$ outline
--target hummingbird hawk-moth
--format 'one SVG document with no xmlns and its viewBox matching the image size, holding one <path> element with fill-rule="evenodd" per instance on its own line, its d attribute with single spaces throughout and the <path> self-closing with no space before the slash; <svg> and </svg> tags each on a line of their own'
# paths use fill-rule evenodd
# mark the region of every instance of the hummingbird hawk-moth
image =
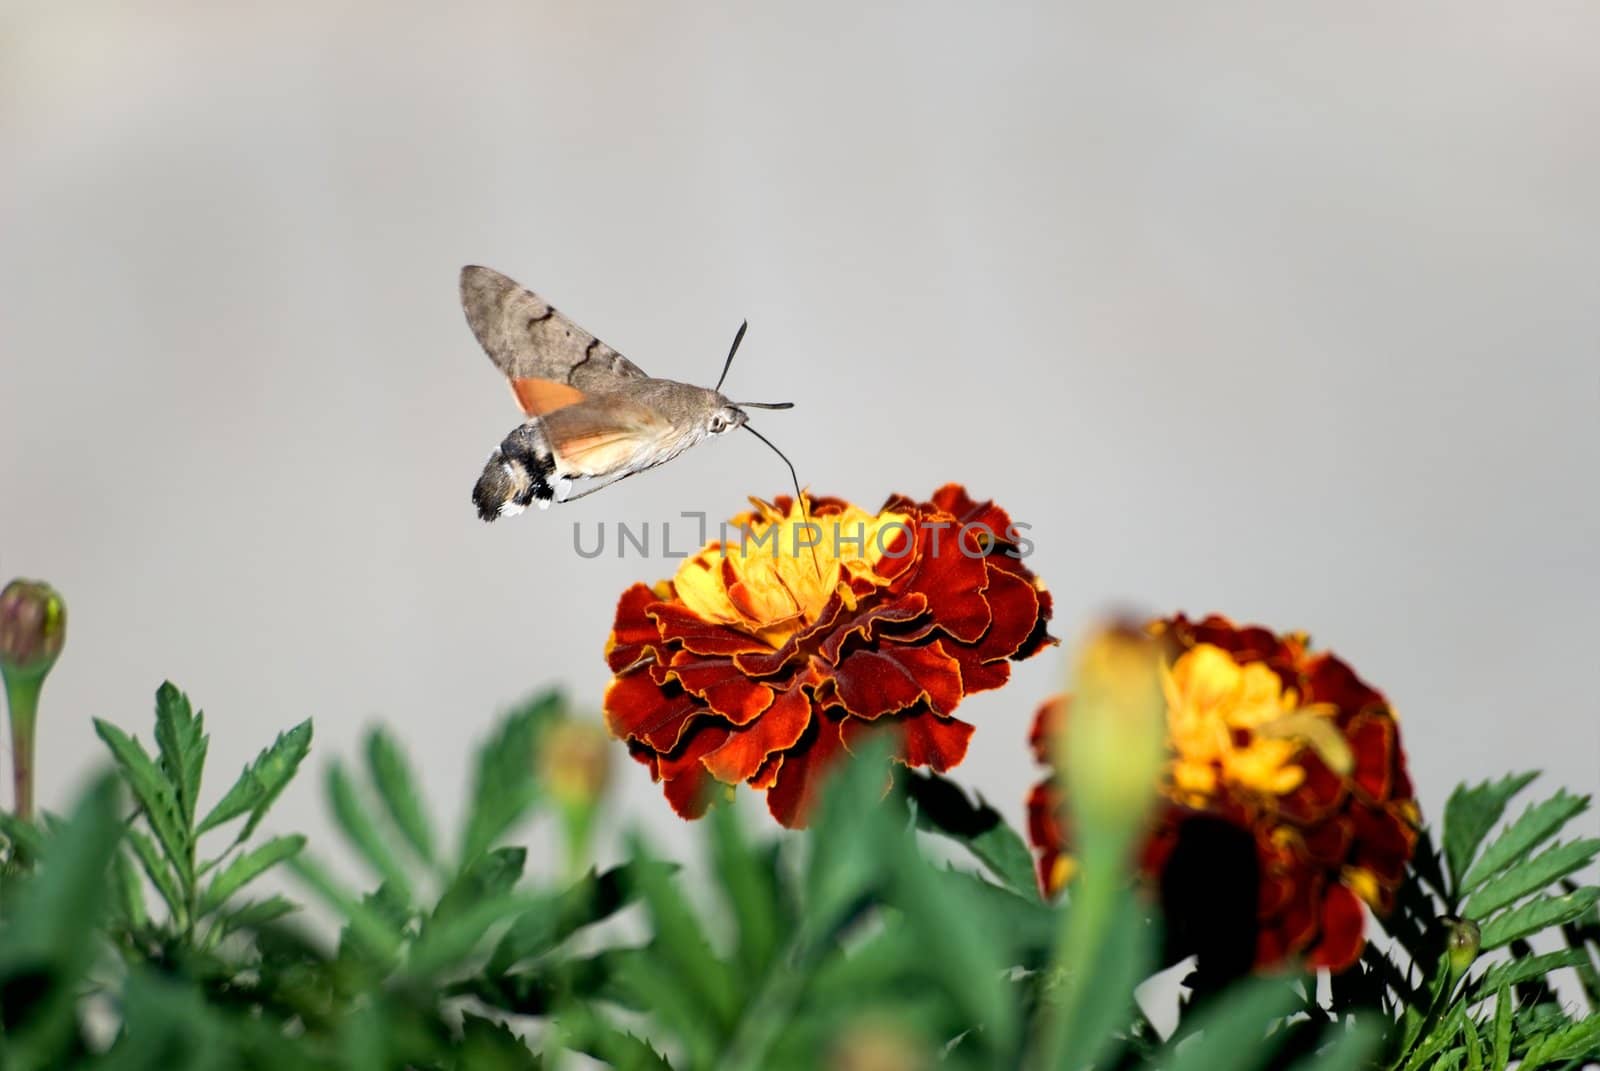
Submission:
<svg viewBox="0 0 1600 1071">
<path fill-rule="evenodd" d="M 506 276 L 482 266 L 466 266 L 460 276 L 461 302 L 470 328 L 497 368 L 505 375 L 527 419 L 507 435 L 485 465 L 471 496 L 484 522 L 522 512 L 529 505 L 573 500 L 668 461 L 706 438 L 743 427 L 774 449 L 778 448 L 747 423 L 746 408 L 787 409 L 792 403 L 733 403 L 719 391 L 748 324 L 740 326 L 715 389 L 648 377 L 638 366 L 557 311 L 551 304 Z M 604 481 L 574 494 L 571 484 L 582 477 Z"/>
</svg>

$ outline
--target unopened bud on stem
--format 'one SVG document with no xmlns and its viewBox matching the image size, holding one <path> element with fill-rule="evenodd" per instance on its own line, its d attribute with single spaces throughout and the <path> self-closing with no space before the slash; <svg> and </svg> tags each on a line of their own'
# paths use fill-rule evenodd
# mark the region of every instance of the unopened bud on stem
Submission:
<svg viewBox="0 0 1600 1071">
<path fill-rule="evenodd" d="M 43 581 L 12 580 L 0 593 L 0 674 L 4 680 L 11 726 L 15 814 L 24 820 L 32 816 L 33 803 L 35 730 L 39 695 L 44 681 L 65 644 L 66 608 L 58 593 Z"/>
</svg>

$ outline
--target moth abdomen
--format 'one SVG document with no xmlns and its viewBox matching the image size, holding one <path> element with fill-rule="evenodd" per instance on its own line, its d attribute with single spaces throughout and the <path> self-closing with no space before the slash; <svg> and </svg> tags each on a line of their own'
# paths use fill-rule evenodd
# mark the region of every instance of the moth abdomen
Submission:
<svg viewBox="0 0 1600 1071">
<path fill-rule="evenodd" d="M 519 513 L 536 501 L 544 508 L 557 496 L 557 479 L 553 484 L 555 465 L 553 454 L 537 421 L 531 421 L 520 426 L 509 434 L 488 460 L 473 490 L 473 500 L 480 518 L 487 522 Z"/>
</svg>

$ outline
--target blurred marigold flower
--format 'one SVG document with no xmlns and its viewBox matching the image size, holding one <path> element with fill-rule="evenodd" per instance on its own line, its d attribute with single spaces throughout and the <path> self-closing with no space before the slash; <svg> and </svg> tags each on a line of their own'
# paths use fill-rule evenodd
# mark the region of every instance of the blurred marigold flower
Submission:
<svg viewBox="0 0 1600 1071">
<path fill-rule="evenodd" d="M 1388 913 L 1415 847 L 1420 819 L 1392 711 L 1386 699 L 1331 653 L 1311 651 L 1305 634 L 1276 634 L 1261 627 L 1240 627 L 1215 614 L 1197 622 L 1180 615 L 1151 622 L 1146 629 L 1164 645 L 1163 690 L 1166 698 L 1168 759 L 1162 789 L 1165 800 L 1141 852 L 1140 865 L 1147 877 L 1165 883 L 1207 880 L 1206 867 L 1167 868 L 1186 826 L 1198 819 L 1226 823 L 1250 835 L 1258 871 L 1255 964 L 1260 969 L 1292 961 L 1340 971 L 1355 962 L 1364 944 L 1361 904 Z M 1056 892 L 1072 877 L 1071 837 L 1062 813 L 1064 786 L 1058 771 L 1034 788 L 1028 800 L 1029 835 L 1038 853 L 1040 880 L 1047 892 Z M 1054 769 L 1050 745 L 1066 722 L 1070 701 L 1060 696 L 1039 708 L 1030 738 L 1037 758 Z M 1187 890 L 1163 887 L 1164 900 L 1183 900 Z"/>
<path fill-rule="evenodd" d="M 924 503 L 895 495 L 876 514 L 834 498 L 807 499 L 809 510 L 785 496 L 733 518 L 723 535 L 686 560 L 670 581 L 634 585 L 621 596 L 605 655 L 614 675 L 603 703 L 608 727 L 662 784 L 673 809 L 688 819 L 702 815 L 716 786 L 744 782 L 767 793 L 768 809 L 785 826 L 805 825 L 820 779 L 836 756 L 871 731 L 893 728 L 901 763 L 944 771 L 963 759 L 974 727 L 952 716 L 964 696 L 1004 685 L 1013 661 L 1031 656 L 1047 643 L 1051 598 L 1022 560 L 1020 533 L 1005 512 L 952 483 Z"/>
</svg>

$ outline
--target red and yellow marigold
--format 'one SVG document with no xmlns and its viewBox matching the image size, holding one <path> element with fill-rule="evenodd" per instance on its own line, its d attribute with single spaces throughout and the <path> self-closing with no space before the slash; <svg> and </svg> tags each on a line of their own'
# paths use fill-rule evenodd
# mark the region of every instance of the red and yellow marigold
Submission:
<svg viewBox="0 0 1600 1071">
<path fill-rule="evenodd" d="M 607 726 L 652 773 L 678 814 L 692 818 L 702 814 L 716 786 L 743 783 L 766 792 L 769 810 L 785 826 L 803 825 L 829 763 L 866 733 L 892 728 L 902 763 L 944 771 L 963 759 L 974 727 L 952 715 L 964 696 L 1006 683 L 1012 661 L 1031 656 L 1047 643 L 1051 599 L 1022 559 L 1020 533 L 1006 513 L 989 502 L 974 502 L 959 485 L 946 485 L 924 503 L 895 495 L 876 513 L 833 498 L 761 502 L 728 523 L 725 536 L 684 561 L 672 580 L 629 588 L 620 599 L 606 657 L 614 675 L 604 701 Z"/>
<path fill-rule="evenodd" d="M 1163 642 L 1169 756 L 1162 788 L 1164 802 L 1141 854 L 1141 868 L 1154 881 L 1173 879 L 1164 869 L 1188 822 L 1198 817 L 1230 823 L 1252 837 L 1259 875 L 1255 961 L 1261 968 L 1289 962 L 1341 970 L 1354 962 L 1364 945 L 1362 903 L 1383 914 L 1389 911 L 1416 843 L 1419 814 L 1388 701 L 1333 654 L 1311 650 L 1306 636 L 1238 626 L 1217 615 L 1195 622 L 1181 615 L 1152 622 L 1147 629 Z M 1070 837 L 1062 822 L 1063 787 L 1057 774 L 1036 786 L 1028 801 L 1030 837 L 1037 850 L 1041 884 L 1053 893 L 1071 878 Z M 1040 762 L 1051 763 L 1050 744 L 1068 715 L 1070 701 L 1062 696 L 1043 705 L 1036 718 L 1031 740 Z M 1167 898 L 1184 890 L 1163 889 Z"/>
</svg>

